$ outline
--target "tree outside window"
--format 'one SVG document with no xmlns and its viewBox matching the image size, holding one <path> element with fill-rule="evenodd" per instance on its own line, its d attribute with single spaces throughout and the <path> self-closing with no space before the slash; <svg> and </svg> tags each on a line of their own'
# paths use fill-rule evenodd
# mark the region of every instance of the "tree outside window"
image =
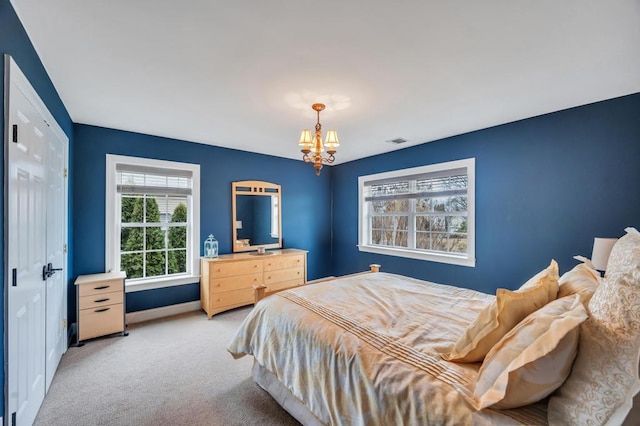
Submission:
<svg viewBox="0 0 640 426">
<path fill-rule="evenodd" d="M 128 279 L 142 278 L 185 273 L 187 260 L 187 205 L 181 201 L 170 214 L 167 210 L 167 205 L 171 203 L 167 196 L 153 196 L 145 195 L 122 195 L 121 199 L 122 213 L 120 265 L 122 270 L 126 271 Z M 159 206 L 158 199 L 163 208 L 163 212 Z"/>
</svg>

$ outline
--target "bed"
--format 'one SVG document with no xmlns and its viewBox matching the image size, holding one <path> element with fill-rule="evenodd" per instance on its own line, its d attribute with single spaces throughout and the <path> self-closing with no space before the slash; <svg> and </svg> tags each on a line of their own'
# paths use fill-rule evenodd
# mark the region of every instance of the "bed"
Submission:
<svg viewBox="0 0 640 426">
<path fill-rule="evenodd" d="M 559 278 L 554 262 L 514 292 L 500 291 L 494 296 L 467 289 L 432 283 L 383 272 L 344 277 L 273 294 L 256 304 L 228 346 L 229 352 L 237 358 L 247 355 L 254 356 L 253 379 L 304 425 L 364 425 L 427 424 L 475 425 L 620 424 L 624 419 L 639 388 L 638 365 L 640 318 L 640 265 L 640 234 L 631 227 L 614 247 L 611 258 L 622 264 L 620 273 L 610 264 L 603 284 L 585 262 Z M 458 351 L 465 336 L 473 340 L 469 330 L 487 323 L 481 318 L 509 294 L 511 306 L 530 299 L 534 287 L 549 300 L 537 301 L 534 310 L 501 335 L 479 362 L 461 361 Z M 539 333 L 547 340 L 551 329 L 558 336 L 552 346 L 545 339 L 536 360 L 529 359 L 535 327 L 545 329 Z M 536 387 L 543 376 L 552 374 L 560 390 L 540 393 Z M 521 406 L 510 397 L 523 391 L 538 391 L 536 401 Z M 602 359 L 609 364 L 600 367 L 608 372 L 604 381 L 593 366 Z M 489 375 L 489 391 L 478 394 L 480 384 Z M 587 339 L 602 340 L 598 332 L 607 336 L 607 345 L 597 345 Z M 600 388 L 588 389 L 585 383 L 597 381 Z M 617 347 L 612 366 L 611 347 Z M 495 402 L 495 392 L 506 394 Z M 541 280 L 551 284 L 539 290 Z M 521 369 L 530 369 L 515 380 L 513 376 L 522 373 Z M 609 380 L 614 396 L 605 388 Z M 505 371 L 495 371 L 501 361 Z M 583 346 L 599 350 L 583 351 Z"/>
</svg>

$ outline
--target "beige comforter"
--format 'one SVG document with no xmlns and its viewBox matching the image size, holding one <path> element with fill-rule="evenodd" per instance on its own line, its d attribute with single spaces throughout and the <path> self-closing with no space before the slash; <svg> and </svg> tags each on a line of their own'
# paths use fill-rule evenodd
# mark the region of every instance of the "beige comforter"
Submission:
<svg viewBox="0 0 640 426">
<path fill-rule="evenodd" d="M 457 364 L 442 360 L 438 354 L 450 348 L 483 307 L 493 300 L 493 296 L 466 289 L 430 283 L 388 273 L 372 273 L 306 286 L 276 294 L 258 303 L 245 320 L 227 348 L 236 359 L 250 353 L 259 364 L 275 375 L 322 423 L 334 425 L 519 424 L 546 424 L 546 409 L 543 403 L 515 410 L 496 411 L 488 409 L 477 412 L 470 402 L 479 364 Z"/>
</svg>

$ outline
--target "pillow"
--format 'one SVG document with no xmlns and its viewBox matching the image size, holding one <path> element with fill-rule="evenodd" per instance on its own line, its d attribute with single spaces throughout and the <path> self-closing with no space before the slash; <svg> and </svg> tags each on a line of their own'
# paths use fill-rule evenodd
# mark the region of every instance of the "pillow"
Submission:
<svg viewBox="0 0 640 426">
<path fill-rule="evenodd" d="M 589 260 L 581 256 L 575 256 L 574 258 L 583 262 L 561 276 L 558 282 L 559 288 L 557 297 L 560 298 L 578 294 L 583 304 L 587 307 L 590 300 L 601 281 L 600 273 L 595 269 Z"/>
<path fill-rule="evenodd" d="M 581 326 L 578 353 L 571 373 L 567 380 L 551 398 L 548 407 L 549 425 L 580 424 L 622 424 L 631 407 L 633 397 L 640 388 L 638 364 L 640 349 L 640 233 L 633 228 L 626 228 L 627 234 L 618 240 L 612 249 L 604 279 L 589 302 L 590 316 Z"/>
<path fill-rule="evenodd" d="M 443 355 L 444 359 L 457 362 L 480 362 L 494 345 L 510 330 L 528 315 L 555 299 L 558 291 L 558 265 L 553 259 L 549 267 L 534 276 L 515 292 L 504 289 L 497 289 L 496 299 L 493 303 L 482 310 L 476 319 L 467 329 L 454 346 L 451 352 Z"/>
<path fill-rule="evenodd" d="M 558 290 L 558 280 L 559 278 L 558 265 L 556 261 L 552 260 L 549 266 L 535 275 L 522 285 L 517 291 L 520 292 L 526 291 L 535 288 L 541 287 L 546 288 L 549 301 L 556 299 Z"/>
<path fill-rule="evenodd" d="M 561 385 L 569 375 L 573 361 L 576 355 L 579 333 L 579 325 L 587 319 L 587 314 L 578 294 L 553 301 L 531 314 L 503 337 L 488 353 L 479 371 L 474 394 L 479 409 L 490 407 L 500 409 L 514 408 L 533 403 L 545 398 Z"/>
</svg>

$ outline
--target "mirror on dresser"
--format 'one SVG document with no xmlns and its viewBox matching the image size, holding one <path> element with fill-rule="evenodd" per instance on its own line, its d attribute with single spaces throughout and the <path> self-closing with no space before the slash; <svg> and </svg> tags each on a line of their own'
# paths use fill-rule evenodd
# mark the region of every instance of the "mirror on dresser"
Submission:
<svg viewBox="0 0 640 426">
<path fill-rule="evenodd" d="M 281 225 L 281 185 L 260 181 L 239 181 L 232 183 L 232 216 L 233 252 L 240 252 L 276 248 L 281 248 L 282 244 Z"/>
</svg>

